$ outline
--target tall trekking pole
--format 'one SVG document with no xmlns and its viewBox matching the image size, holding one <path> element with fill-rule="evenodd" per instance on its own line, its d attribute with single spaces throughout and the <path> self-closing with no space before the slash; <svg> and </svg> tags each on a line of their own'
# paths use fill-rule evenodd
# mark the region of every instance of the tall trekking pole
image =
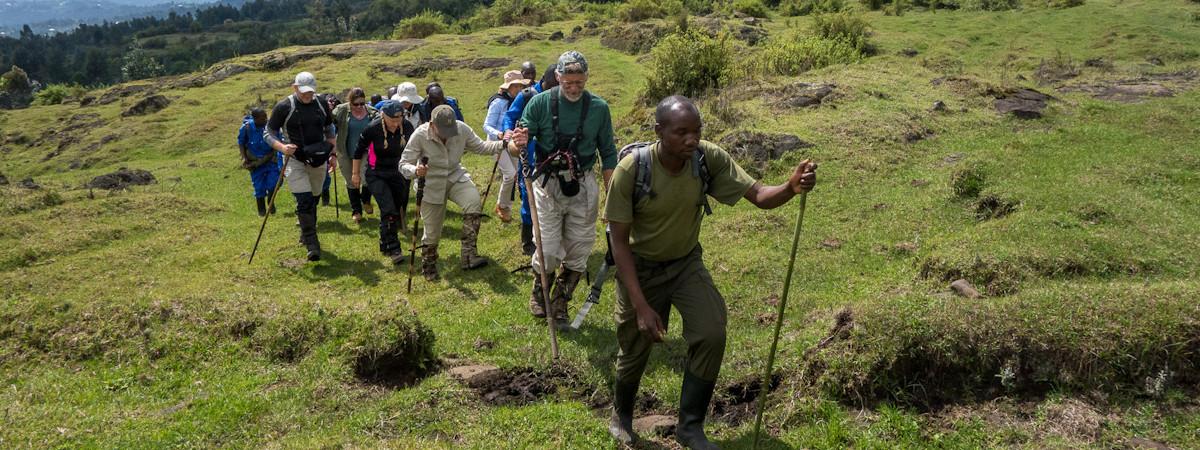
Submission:
<svg viewBox="0 0 1200 450">
<path fill-rule="evenodd" d="M 487 198 L 489 198 L 490 189 L 492 185 L 495 178 L 499 160 L 500 157 L 507 157 L 504 153 L 508 150 L 506 149 L 499 153 L 491 171 L 491 175 L 487 186 L 483 195 L 483 201 L 486 202 Z"/>
<path fill-rule="evenodd" d="M 416 249 L 419 229 L 420 213 L 421 204 L 423 200 L 425 185 L 425 177 L 418 177 L 417 180 L 414 221 L 411 244 L 409 269 L 406 292 L 411 293 L 412 282 L 414 270 Z M 422 157 L 420 161 L 421 166 L 427 165 L 429 157 Z"/>
<path fill-rule="evenodd" d="M 332 185 L 334 192 L 334 196 L 335 218 L 340 220 L 340 212 L 338 192 L 337 184 L 336 180 L 337 176 L 336 170 L 334 167 L 330 166 L 329 174 L 332 179 Z"/>
<path fill-rule="evenodd" d="M 536 246 L 535 254 L 542 268 L 541 272 L 536 275 L 540 277 L 544 305 L 543 309 L 547 312 L 546 317 L 550 335 L 553 358 L 557 361 L 560 355 L 557 340 L 557 330 L 551 305 L 545 261 L 538 217 L 536 196 L 533 189 L 534 185 L 531 176 L 525 176 L 525 183 L 532 222 L 533 235 Z"/>
<path fill-rule="evenodd" d="M 779 302 L 773 340 L 771 345 L 766 368 L 758 397 L 754 431 L 753 448 L 757 449 L 759 445 L 762 420 L 772 376 L 772 372 L 790 288 L 802 225 L 805 212 L 807 192 L 800 194 L 800 202 L 787 272 L 781 298 Z"/>
<path fill-rule="evenodd" d="M 267 214 L 264 215 L 263 220 L 250 256 L 247 264 L 253 263 L 252 262 L 264 231 L 267 220 L 271 215 L 271 213 L 274 209 L 274 199 L 280 188 L 284 179 L 284 172 L 286 171 L 287 165 L 290 159 L 290 156 L 285 155 L 282 168 L 279 175 L 276 186 L 272 192 L 268 202 Z"/>
</svg>

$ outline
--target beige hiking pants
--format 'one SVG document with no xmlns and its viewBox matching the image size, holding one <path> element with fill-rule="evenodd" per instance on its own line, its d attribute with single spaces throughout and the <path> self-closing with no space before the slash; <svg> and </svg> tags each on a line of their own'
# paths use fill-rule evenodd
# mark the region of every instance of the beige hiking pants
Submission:
<svg viewBox="0 0 1200 450">
<path fill-rule="evenodd" d="M 585 272 L 587 261 L 596 239 L 598 210 L 599 188 L 594 171 L 588 171 L 580 182 L 580 192 L 571 198 L 561 193 L 556 177 L 551 177 L 543 188 L 540 179 L 533 181 L 533 194 L 536 208 L 542 248 L 546 266 L 556 271 L 560 263 L 568 269 L 577 272 Z M 539 274 L 544 272 L 536 253 L 532 258 L 532 265 Z"/>
</svg>

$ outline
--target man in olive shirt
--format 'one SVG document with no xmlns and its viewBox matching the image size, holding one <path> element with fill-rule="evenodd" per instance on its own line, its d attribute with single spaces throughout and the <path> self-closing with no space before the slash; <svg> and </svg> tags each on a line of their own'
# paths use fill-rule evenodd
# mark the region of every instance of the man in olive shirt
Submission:
<svg viewBox="0 0 1200 450">
<path fill-rule="evenodd" d="M 617 157 L 609 108 L 603 99 L 587 91 L 588 65 L 583 55 L 576 51 L 567 51 L 560 56 L 555 74 L 559 86 L 534 96 L 524 110 L 517 130 L 536 140 L 536 169 L 532 194 L 536 207 L 544 263 L 535 256 L 531 264 L 537 273 L 545 273 L 553 288 L 551 309 L 555 320 L 567 320 L 567 304 L 584 271 L 596 238 L 596 221 L 598 216 L 599 188 L 593 167 L 599 161 L 606 186 L 617 163 Z M 530 300 L 530 311 L 536 317 L 544 317 L 541 283 L 541 277 L 535 275 Z M 519 145 L 525 145 L 524 137 L 513 137 Z M 556 279 L 554 275 L 561 262 L 562 268 Z"/>
<path fill-rule="evenodd" d="M 709 174 L 707 196 L 730 206 L 743 197 L 761 209 L 770 209 L 783 205 L 795 195 L 810 190 L 815 183 L 816 165 L 807 160 L 800 163 L 786 183 L 767 187 L 752 179 L 721 147 L 701 139 L 701 119 L 699 111 L 687 97 L 675 96 L 664 99 L 657 107 L 655 129 L 660 141 L 650 147 L 650 193 L 633 202 L 638 168 L 635 157 L 624 157 L 614 172 L 604 215 L 611 226 L 613 255 L 618 268 L 616 324 L 619 348 L 610 434 L 623 443 L 632 444 L 637 438 L 632 429 L 633 404 L 652 344 L 663 340 L 672 304 L 683 319 L 683 336 L 688 345 L 676 437 L 685 448 L 716 449 L 704 435 L 703 424 L 723 357 L 727 316 L 725 303 L 703 263 L 698 237 L 706 203 L 701 179 L 693 175 L 693 152 L 702 151 Z"/>
</svg>

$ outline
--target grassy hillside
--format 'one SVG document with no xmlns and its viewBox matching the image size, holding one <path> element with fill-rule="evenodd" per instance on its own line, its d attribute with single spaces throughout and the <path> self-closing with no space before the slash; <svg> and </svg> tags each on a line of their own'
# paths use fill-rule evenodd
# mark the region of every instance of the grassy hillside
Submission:
<svg viewBox="0 0 1200 450">
<path fill-rule="evenodd" d="M 819 186 L 810 196 L 798 267 L 777 364 L 781 379 L 767 416 L 774 448 L 1053 447 L 1200 446 L 1200 284 L 1195 280 L 1200 262 L 1200 98 L 1199 5 L 1189 1 L 1092 0 L 1070 9 L 911 12 L 899 17 L 868 13 L 877 52 L 862 63 L 827 67 L 792 78 L 756 74 L 702 100 L 710 141 L 746 132 L 787 133 L 814 145 L 762 161 L 742 160 L 775 184 L 802 158 L 821 162 Z M 595 448 L 612 446 L 604 427 L 615 346 L 612 283 L 580 332 L 560 336 L 563 360 L 552 364 L 545 326 L 526 314 L 530 274 L 508 272 L 524 264 L 516 226 L 485 221 L 479 249 L 495 263 L 480 272 L 457 269 L 459 215 L 447 219 L 440 283 L 415 282 L 411 296 L 404 293 L 407 267 L 393 268 L 377 250 L 377 215 L 359 226 L 321 207 L 319 227 L 327 258 L 307 265 L 296 239 L 292 198 L 281 196 L 253 265 L 245 264 L 259 224 L 246 174 L 238 166 L 235 133 L 248 106 L 283 98 L 296 71 L 310 70 L 328 92 L 437 80 L 463 105 L 467 122 L 481 132 L 485 103 L 505 71 L 530 58 L 542 69 L 568 47 L 582 51 L 591 61 L 590 90 L 610 101 L 622 142 L 649 138 L 650 112 L 637 102 L 650 59 L 607 48 L 586 27 L 573 43 L 546 39 L 555 30 L 572 37 L 575 21 L 397 43 L 283 49 L 281 55 L 322 55 L 280 67 L 255 54 L 226 62 L 251 69 L 200 88 L 168 87 L 175 79 L 137 84 L 151 88 L 106 104 L 46 106 L 0 113 L 0 170 L 12 184 L 30 176 L 42 188 L 0 187 L 0 405 L 4 403 L 0 447 L 342 447 Z M 729 306 L 729 340 L 710 432 L 724 447 L 749 449 L 753 424 L 749 381 L 760 374 L 770 341 L 774 297 L 783 287 L 795 205 L 764 212 L 744 203 L 715 209 L 701 236 L 709 267 Z M 666 344 L 656 349 L 644 381 L 642 411 L 674 414 L 686 349 L 675 317 Z M 528 381 L 529 399 L 490 398 L 451 377 L 445 369 L 467 362 L 493 364 Z M 442 365 L 363 375 L 364 359 L 376 363 L 432 334 Z M 994 101 L 1021 87 L 1053 95 L 1041 119 L 1025 120 L 995 112 Z M 150 170 L 158 183 L 114 192 L 80 186 L 120 167 Z M 811 109 L 780 105 L 802 82 L 834 84 L 833 93 Z M 172 103 L 155 114 L 124 117 L 121 112 L 154 90 Z M 811 18 L 776 18 L 762 25 L 773 39 L 810 26 Z M 457 63 L 412 78 L 400 75 L 430 57 Z M 947 285 L 964 277 L 985 294 L 976 300 L 955 296 Z M 492 164 L 474 154 L 465 161 L 481 186 Z M 1110 95 L 1114 86 L 1172 95 L 1135 99 Z M 758 49 L 738 42 L 737 61 L 752 61 Z M 653 444 L 673 449 L 669 437 Z"/>
</svg>

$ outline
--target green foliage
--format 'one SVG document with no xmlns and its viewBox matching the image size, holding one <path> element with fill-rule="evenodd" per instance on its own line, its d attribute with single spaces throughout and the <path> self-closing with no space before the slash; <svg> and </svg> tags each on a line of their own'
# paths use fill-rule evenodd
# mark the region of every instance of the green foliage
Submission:
<svg viewBox="0 0 1200 450">
<path fill-rule="evenodd" d="M 1001 11 L 1012 10 L 1020 8 L 1020 0 L 961 0 L 960 6 L 965 10 L 988 11 Z"/>
<path fill-rule="evenodd" d="M 824 39 L 841 41 L 852 46 L 861 53 L 867 54 L 871 51 L 867 38 L 870 31 L 870 25 L 865 19 L 858 15 L 850 12 L 841 12 L 843 13 L 825 14 L 814 16 L 813 35 Z"/>
<path fill-rule="evenodd" d="M 123 59 L 121 70 L 123 81 L 129 81 L 156 77 L 163 75 L 165 71 L 161 63 L 146 52 L 141 46 L 139 42 L 135 39 Z"/>
<path fill-rule="evenodd" d="M 758 67 L 761 72 L 778 75 L 794 76 L 807 71 L 837 64 L 847 64 L 859 62 L 863 59 L 863 55 L 856 46 L 842 39 L 829 39 L 813 36 L 803 36 L 771 43 L 765 47 L 759 57 Z"/>
<path fill-rule="evenodd" d="M 36 92 L 34 98 L 33 105 L 53 105 L 60 104 L 65 100 L 71 98 L 80 98 L 88 91 L 85 87 L 75 84 L 51 84 Z"/>
<path fill-rule="evenodd" d="M 556 0 L 497 0 L 491 6 L 478 9 L 472 17 L 467 20 L 470 29 L 479 30 L 492 27 L 516 25 L 538 26 L 547 22 L 566 19 L 569 15 L 567 8 Z"/>
<path fill-rule="evenodd" d="M 982 191 L 986 183 L 986 173 L 984 168 L 978 164 L 968 164 L 952 173 L 950 183 L 952 191 L 957 197 L 964 198 L 973 198 L 978 196 Z"/>
<path fill-rule="evenodd" d="M 22 92 L 30 89 L 30 81 L 28 76 L 24 70 L 14 65 L 8 72 L 0 76 L 0 91 L 9 92 Z"/>
<path fill-rule="evenodd" d="M 779 12 L 786 16 L 806 16 L 812 14 L 816 14 L 833 13 L 842 11 L 844 7 L 844 0 L 785 0 L 779 4 Z"/>
<path fill-rule="evenodd" d="M 652 50 L 650 67 L 654 68 L 648 77 L 646 90 L 642 96 L 647 104 L 652 104 L 667 96 L 678 94 L 694 98 L 701 96 L 708 90 L 722 86 L 730 74 L 732 51 L 730 44 L 723 37 L 715 39 L 695 30 L 690 30 L 685 32 L 672 34 L 662 39 Z"/>
<path fill-rule="evenodd" d="M 683 0 L 684 9 L 692 14 L 699 15 L 706 15 L 714 11 L 714 2 L 711 0 Z"/>
<path fill-rule="evenodd" d="M 684 8 L 682 0 L 631 0 L 618 8 L 616 13 L 618 19 L 628 22 L 636 22 L 654 18 L 664 18 L 676 15 Z"/>
<path fill-rule="evenodd" d="M 397 24 L 391 36 L 393 39 L 424 38 L 434 34 L 445 33 L 448 29 L 448 19 L 443 13 L 426 10 L 417 15 L 405 18 Z"/>
<path fill-rule="evenodd" d="M 765 18 L 768 16 L 768 11 L 766 5 L 763 4 L 761 0 L 735 0 L 731 6 L 732 10 L 752 17 Z"/>
<path fill-rule="evenodd" d="M 881 9 L 887 2 L 887 0 L 860 0 L 861 3 L 870 10 L 877 11 Z"/>
</svg>

